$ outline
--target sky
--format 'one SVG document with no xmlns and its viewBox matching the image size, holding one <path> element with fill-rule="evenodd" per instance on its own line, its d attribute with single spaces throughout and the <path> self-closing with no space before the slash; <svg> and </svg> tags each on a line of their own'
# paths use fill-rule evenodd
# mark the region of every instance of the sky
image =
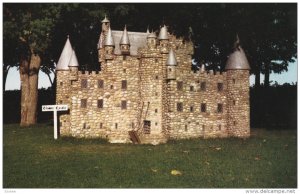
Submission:
<svg viewBox="0 0 300 194">
<path fill-rule="evenodd" d="M 276 81 L 281 85 L 285 83 L 291 83 L 289 84 L 296 83 L 297 81 L 297 61 L 289 64 L 288 71 L 280 74 L 270 74 L 270 80 L 272 81 L 271 86 Z M 7 78 L 6 85 L 6 90 L 19 90 L 20 88 L 20 79 L 19 72 L 16 67 L 12 67 L 9 71 Z M 47 88 L 51 86 L 49 79 L 46 74 L 40 71 L 39 74 L 39 79 L 38 88 Z M 250 86 L 254 85 L 255 77 L 256 76 L 252 75 L 250 77 Z M 261 83 L 263 83 L 264 79 L 264 75 L 261 75 Z M 50 76 L 53 82 L 54 76 L 54 74 L 51 74 Z"/>
</svg>

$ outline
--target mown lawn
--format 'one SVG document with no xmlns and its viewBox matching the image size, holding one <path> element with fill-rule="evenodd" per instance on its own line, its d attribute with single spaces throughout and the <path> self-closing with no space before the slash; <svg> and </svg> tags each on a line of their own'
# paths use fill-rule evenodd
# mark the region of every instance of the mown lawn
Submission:
<svg viewBox="0 0 300 194">
<path fill-rule="evenodd" d="M 68 138 L 53 140 L 53 127 L 44 123 L 28 128 L 21 128 L 17 125 L 4 125 L 3 150 L 3 188 L 262 188 L 297 188 L 297 141 L 296 130 L 269 131 L 263 130 L 253 130 L 253 136 L 246 140 L 232 138 L 228 139 L 212 139 L 206 140 L 200 139 L 173 141 L 163 145 L 154 146 L 150 145 L 136 145 L 110 144 L 102 140 L 88 140 Z M 178 170 L 183 174 L 175 176 L 171 174 L 171 170 Z"/>
</svg>

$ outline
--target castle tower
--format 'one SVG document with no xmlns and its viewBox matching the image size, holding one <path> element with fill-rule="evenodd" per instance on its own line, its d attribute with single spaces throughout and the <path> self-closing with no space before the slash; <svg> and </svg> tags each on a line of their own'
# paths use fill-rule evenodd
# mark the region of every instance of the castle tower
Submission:
<svg viewBox="0 0 300 194">
<path fill-rule="evenodd" d="M 70 83 L 70 70 L 69 66 L 73 51 L 70 41 L 68 36 L 65 44 L 58 62 L 56 68 L 56 81 L 57 79 L 56 85 L 57 83 L 56 90 L 56 104 L 66 104 L 70 106 Z M 61 136 L 70 135 L 70 118 L 68 114 L 60 114 L 59 117 L 59 126 L 60 134 Z M 74 65 L 76 65 L 75 62 Z"/>
<path fill-rule="evenodd" d="M 74 50 L 73 50 L 71 58 L 68 66 L 70 70 L 70 81 L 77 80 L 78 80 L 78 70 L 79 64 Z"/>
<path fill-rule="evenodd" d="M 120 48 L 122 55 L 129 55 L 130 53 L 130 43 L 127 30 L 126 28 L 126 24 L 124 28 L 124 29 L 120 42 Z"/>
<path fill-rule="evenodd" d="M 172 80 L 176 79 L 176 69 L 177 63 L 175 54 L 172 48 L 171 48 L 169 53 L 168 58 L 166 62 L 167 68 L 167 78 L 168 80 Z"/>
<path fill-rule="evenodd" d="M 110 27 L 110 22 L 107 18 L 105 14 L 105 18 L 101 21 L 102 25 L 101 33 L 99 39 L 97 46 L 98 52 L 98 60 L 101 65 L 101 62 L 105 61 L 105 55 L 104 44 L 108 31 Z"/>
<path fill-rule="evenodd" d="M 161 53 L 165 54 L 168 53 L 168 46 L 169 40 L 167 28 L 165 25 L 160 29 L 160 32 L 158 38 L 160 42 L 159 42 L 161 49 L 160 48 Z"/>
<path fill-rule="evenodd" d="M 156 36 L 154 32 L 151 32 L 147 37 L 147 45 L 149 49 L 155 49 L 157 44 L 157 41 Z"/>
<path fill-rule="evenodd" d="M 104 43 L 105 53 L 105 60 L 112 60 L 113 58 L 115 45 L 114 40 L 112 34 L 111 28 L 109 27 L 106 38 Z"/>
<path fill-rule="evenodd" d="M 228 116 L 227 123 L 227 128 L 229 136 L 240 137 L 244 138 L 250 136 L 250 114 L 249 91 L 249 73 L 250 67 L 248 61 L 244 52 L 242 48 L 239 43 L 239 39 L 237 35 L 237 39 L 234 45 L 233 51 L 228 58 L 225 68 L 226 72 L 227 90 L 227 112 Z"/>
</svg>

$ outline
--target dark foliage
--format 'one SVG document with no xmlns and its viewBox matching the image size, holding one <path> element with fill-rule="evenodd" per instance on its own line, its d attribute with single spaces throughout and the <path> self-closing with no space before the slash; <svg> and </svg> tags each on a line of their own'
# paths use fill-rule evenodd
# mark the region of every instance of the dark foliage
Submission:
<svg viewBox="0 0 300 194">
<path fill-rule="evenodd" d="M 281 85 L 272 86 L 268 88 L 251 88 L 250 93 L 250 105 L 251 109 L 250 113 L 251 127 L 278 128 L 297 128 L 297 85 L 292 85 L 287 84 L 280 86 Z"/>
<path fill-rule="evenodd" d="M 21 99 L 19 90 L 15 90 L 11 91 L 5 91 L 3 94 L 3 120 L 4 124 L 11 123 L 16 123 L 20 122 L 20 107 L 21 109 L 20 103 L 20 99 Z M 55 92 L 52 91 L 54 90 L 48 89 L 40 89 L 38 92 L 39 97 L 38 104 L 38 109 L 37 118 L 38 122 L 43 122 L 51 120 L 53 120 L 53 113 L 51 112 L 42 112 L 41 107 L 42 105 L 46 105 L 55 104 Z"/>
</svg>

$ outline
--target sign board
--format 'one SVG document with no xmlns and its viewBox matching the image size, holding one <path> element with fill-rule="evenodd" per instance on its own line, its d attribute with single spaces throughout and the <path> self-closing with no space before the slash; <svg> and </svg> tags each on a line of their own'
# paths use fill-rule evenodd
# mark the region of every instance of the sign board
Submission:
<svg viewBox="0 0 300 194">
<path fill-rule="evenodd" d="M 68 109 L 68 105 L 43 105 L 42 107 L 42 111 L 44 112 L 48 112 L 53 111 L 54 119 L 53 117 L 54 125 L 54 139 L 57 139 L 58 134 L 57 125 L 57 111 L 67 111 Z"/>
<path fill-rule="evenodd" d="M 43 105 L 42 107 L 42 111 L 54 111 L 55 108 L 56 110 L 57 111 L 67 111 L 68 109 L 68 105 Z"/>
</svg>

